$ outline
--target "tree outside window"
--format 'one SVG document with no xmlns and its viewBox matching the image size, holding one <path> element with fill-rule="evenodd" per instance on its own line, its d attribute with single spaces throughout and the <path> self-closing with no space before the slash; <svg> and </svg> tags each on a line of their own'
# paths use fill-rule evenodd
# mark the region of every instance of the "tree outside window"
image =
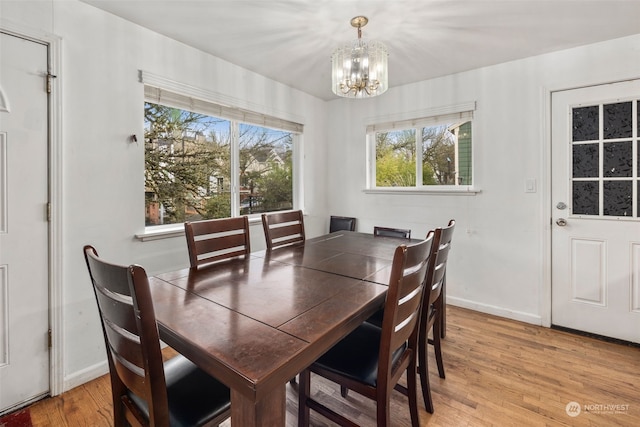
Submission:
<svg viewBox="0 0 640 427">
<path fill-rule="evenodd" d="M 376 185 L 380 187 L 410 187 L 416 185 L 416 154 L 415 129 L 376 133 Z"/>
<path fill-rule="evenodd" d="M 240 214 L 248 214 L 293 209 L 292 194 L 292 133 L 246 124 L 240 124 L 239 141 L 240 149 L 239 153 L 240 165 Z"/>
<path fill-rule="evenodd" d="M 460 123 L 448 123 L 431 126 L 379 132 L 375 132 L 375 179 L 376 187 L 407 187 L 472 185 L 471 138 L 471 121 L 464 121 Z M 416 142 L 416 135 L 420 135 L 420 139 Z M 422 153 L 418 157 L 415 153 Z"/>
<path fill-rule="evenodd" d="M 231 217 L 232 213 L 232 197 L 236 200 L 241 215 L 293 208 L 292 161 L 293 138 L 291 133 L 254 125 L 246 124 L 162 105 L 145 102 L 145 222 L 147 226 L 178 223 L 203 219 Z M 235 156 L 239 159 L 238 185 L 232 186 L 232 160 Z M 231 140 L 237 137 L 237 145 Z M 239 147 L 234 152 L 231 147 Z"/>
</svg>

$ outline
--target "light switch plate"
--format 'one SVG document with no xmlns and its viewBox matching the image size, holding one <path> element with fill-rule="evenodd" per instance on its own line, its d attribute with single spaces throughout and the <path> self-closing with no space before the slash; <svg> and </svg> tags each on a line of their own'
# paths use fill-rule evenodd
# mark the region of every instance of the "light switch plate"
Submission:
<svg viewBox="0 0 640 427">
<path fill-rule="evenodd" d="M 537 190 L 536 179 L 527 179 L 525 183 L 525 192 L 528 193 L 535 193 Z"/>
</svg>

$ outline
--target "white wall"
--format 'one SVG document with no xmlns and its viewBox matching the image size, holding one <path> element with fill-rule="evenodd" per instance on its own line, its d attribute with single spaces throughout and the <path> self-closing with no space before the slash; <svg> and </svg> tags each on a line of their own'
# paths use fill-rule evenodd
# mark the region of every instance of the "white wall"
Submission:
<svg viewBox="0 0 640 427">
<path fill-rule="evenodd" d="M 550 91 L 640 77 L 640 35 L 629 37 L 484 68 L 391 89 L 380 97 L 369 100 L 331 101 L 329 111 L 328 163 L 350 167 L 332 167 L 327 188 L 341 188 L 341 192 L 330 192 L 329 201 L 330 212 L 358 217 L 358 231 L 371 231 L 374 225 L 386 225 L 412 229 L 412 236 L 424 236 L 429 229 L 446 224 L 450 218 L 456 218 L 457 224 L 448 272 L 448 302 L 537 324 L 548 324 L 550 313 L 548 245 L 550 212 L 548 136 Z M 475 186 L 482 191 L 475 195 L 389 195 L 365 194 L 365 125 L 375 118 L 390 116 L 419 117 L 420 111 L 462 103 L 477 101 L 473 130 Z M 536 179 L 538 192 L 525 194 L 526 179 Z"/>
<path fill-rule="evenodd" d="M 307 231 L 311 237 L 326 230 L 328 214 L 357 216 L 359 231 L 371 231 L 374 224 L 411 228 L 416 237 L 454 217 L 458 222 L 448 281 L 449 302 L 540 324 L 547 315 L 546 240 L 548 236 L 548 143 L 548 90 L 640 77 L 640 35 L 389 89 L 381 98 L 324 102 L 75 1 L 4 1 L 0 2 L 0 21 L 61 37 L 62 61 L 58 79 L 62 92 L 62 122 L 63 296 L 64 375 L 68 387 L 89 379 L 106 368 L 104 347 L 94 300 L 81 253 L 83 244 L 92 243 L 103 256 L 118 262 L 143 264 L 151 274 L 188 265 L 183 237 L 141 243 L 134 235 L 144 230 L 142 111 L 143 89 L 137 78 L 140 69 L 220 94 L 265 111 L 300 117 L 304 125 L 304 188 Z M 475 161 L 475 184 L 483 191 L 473 196 L 425 195 L 375 195 L 362 193 L 365 183 L 365 124 L 373 117 L 395 116 L 468 101 L 477 101 L 474 129 Z M 260 225 L 252 227 L 254 249 L 263 245 Z M 539 192 L 524 193 L 525 179 L 536 179 Z M 138 134 L 138 144 L 129 142 L 130 134 Z"/>
<path fill-rule="evenodd" d="M 138 71 L 142 70 L 192 86 L 219 93 L 221 98 L 235 100 L 243 107 L 250 106 L 253 110 L 297 119 L 305 125 L 304 150 L 307 159 L 314 159 L 313 163 L 304 162 L 304 191 L 308 196 L 305 204 L 307 230 L 311 236 L 324 230 L 326 207 L 324 171 L 326 115 L 323 101 L 248 71 L 76 1 L 50 2 L 0 1 L 0 16 L 5 26 L 25 28 L 30 34 L 51 33 L 61 38 L 62 60 L 57 82 L 62 89 L 63 249 L 63 370 L 67 389 L 106 371 L 106 355 L 93 293 L 82 255 L 82 245 L 93 244 L 103 257 L 119 263 L 140 263 L 150 274 L 189 266 L 184 237 L 142 242 L 133 236 L 144 231 L 144 196 L 143 85 L 139 82 Z M 253 249 L 264 247 L 261 224 L 251 228 Z M 138 143 L 131 143 L 129 137 L 137 134 Z"/>
</svg>

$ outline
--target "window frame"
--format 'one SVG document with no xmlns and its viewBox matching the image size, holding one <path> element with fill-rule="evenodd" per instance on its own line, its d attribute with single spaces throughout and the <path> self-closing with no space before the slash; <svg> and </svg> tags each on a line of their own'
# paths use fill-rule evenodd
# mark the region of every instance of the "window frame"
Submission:
<svg viewBox="0 0 640 427">
<path fill-rule="evenodd" d="M 363 192 L 375 194 L 475 194 L 480 192 L 476 184 L 476 151 L 477 139 L 475 131 L 475 117 L 476 102 L 465 103 L 431 109 L 398 117 L 381 117 L 369 119 L 366 126 L 366 186 Z M 472 170 L 471 175 L 471 184 L 439 185 L 422 185 L 422 156 L 417 154 L 423 152 L 423 142 L 420 136 L 423 128 L 435 126 L 449 122 L 463 120 L 471 122 L 472 130 L 471 159 Z M 376 133 L 387 131 L 409 130 L 413 129 L 416 135 L 415 139 L 416 165 L 416 185 L 409 187 L 380 187 L 376 185 Z M 456 143 L 456 157 L 458 154 L 458 144 Z"/>
<path fill-rule="evenodd" d="M 241 124 L 245 124 L 281 130 L 292 133 L 292 194 L 293 210 L 303 209 L 304 203 L 302 179 L 302 168 L 304 127 L 299 117 L 285 117 L 281 112 L 278 116 L 256 111 L 260 109 L 252 105 L 248 110 L 239 99 L 231 103 L 227 96 L 221 103 L 220 95 L 215 93 L 166 79 L 141 70 L 140 75 L 140 81 L 143 85 L 143 104 L 148 102 L 195 112 L 230 121 L 231 144 L 230 148 L 231 162 L 231 217 L 240 217 L 240 183 L 239 144 L 238 131 Z M 184 233 L 184 223 L 174 223 L 149 226 L 145 225 L 143 233 L 135 234 L 138 239 L 144 241 L 180 236 Z M 261 222 L 261 213 L 247 215 L 251 223 Z"/>
</svg>

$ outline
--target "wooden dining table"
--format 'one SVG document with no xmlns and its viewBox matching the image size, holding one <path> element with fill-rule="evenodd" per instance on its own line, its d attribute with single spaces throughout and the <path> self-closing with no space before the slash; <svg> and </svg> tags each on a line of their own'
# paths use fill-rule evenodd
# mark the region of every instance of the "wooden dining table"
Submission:
<svg viewBox="0 0 640 427">
<path fill-rule="evenodd" d="M 197 270 L 188 268 L 161 274 L 150 278 L 150 286 L 161 339 L 167 344 L 231 388 L 231 422 L 233 426 L 284 426 L 286 410 L 286 383 L 358 326 L 383 305 L 395 248 L 408 240 L 347 231 L 339 231 L 289 246 L 255 252 L 250 255 L 216 263 Z"/>
</svg>

